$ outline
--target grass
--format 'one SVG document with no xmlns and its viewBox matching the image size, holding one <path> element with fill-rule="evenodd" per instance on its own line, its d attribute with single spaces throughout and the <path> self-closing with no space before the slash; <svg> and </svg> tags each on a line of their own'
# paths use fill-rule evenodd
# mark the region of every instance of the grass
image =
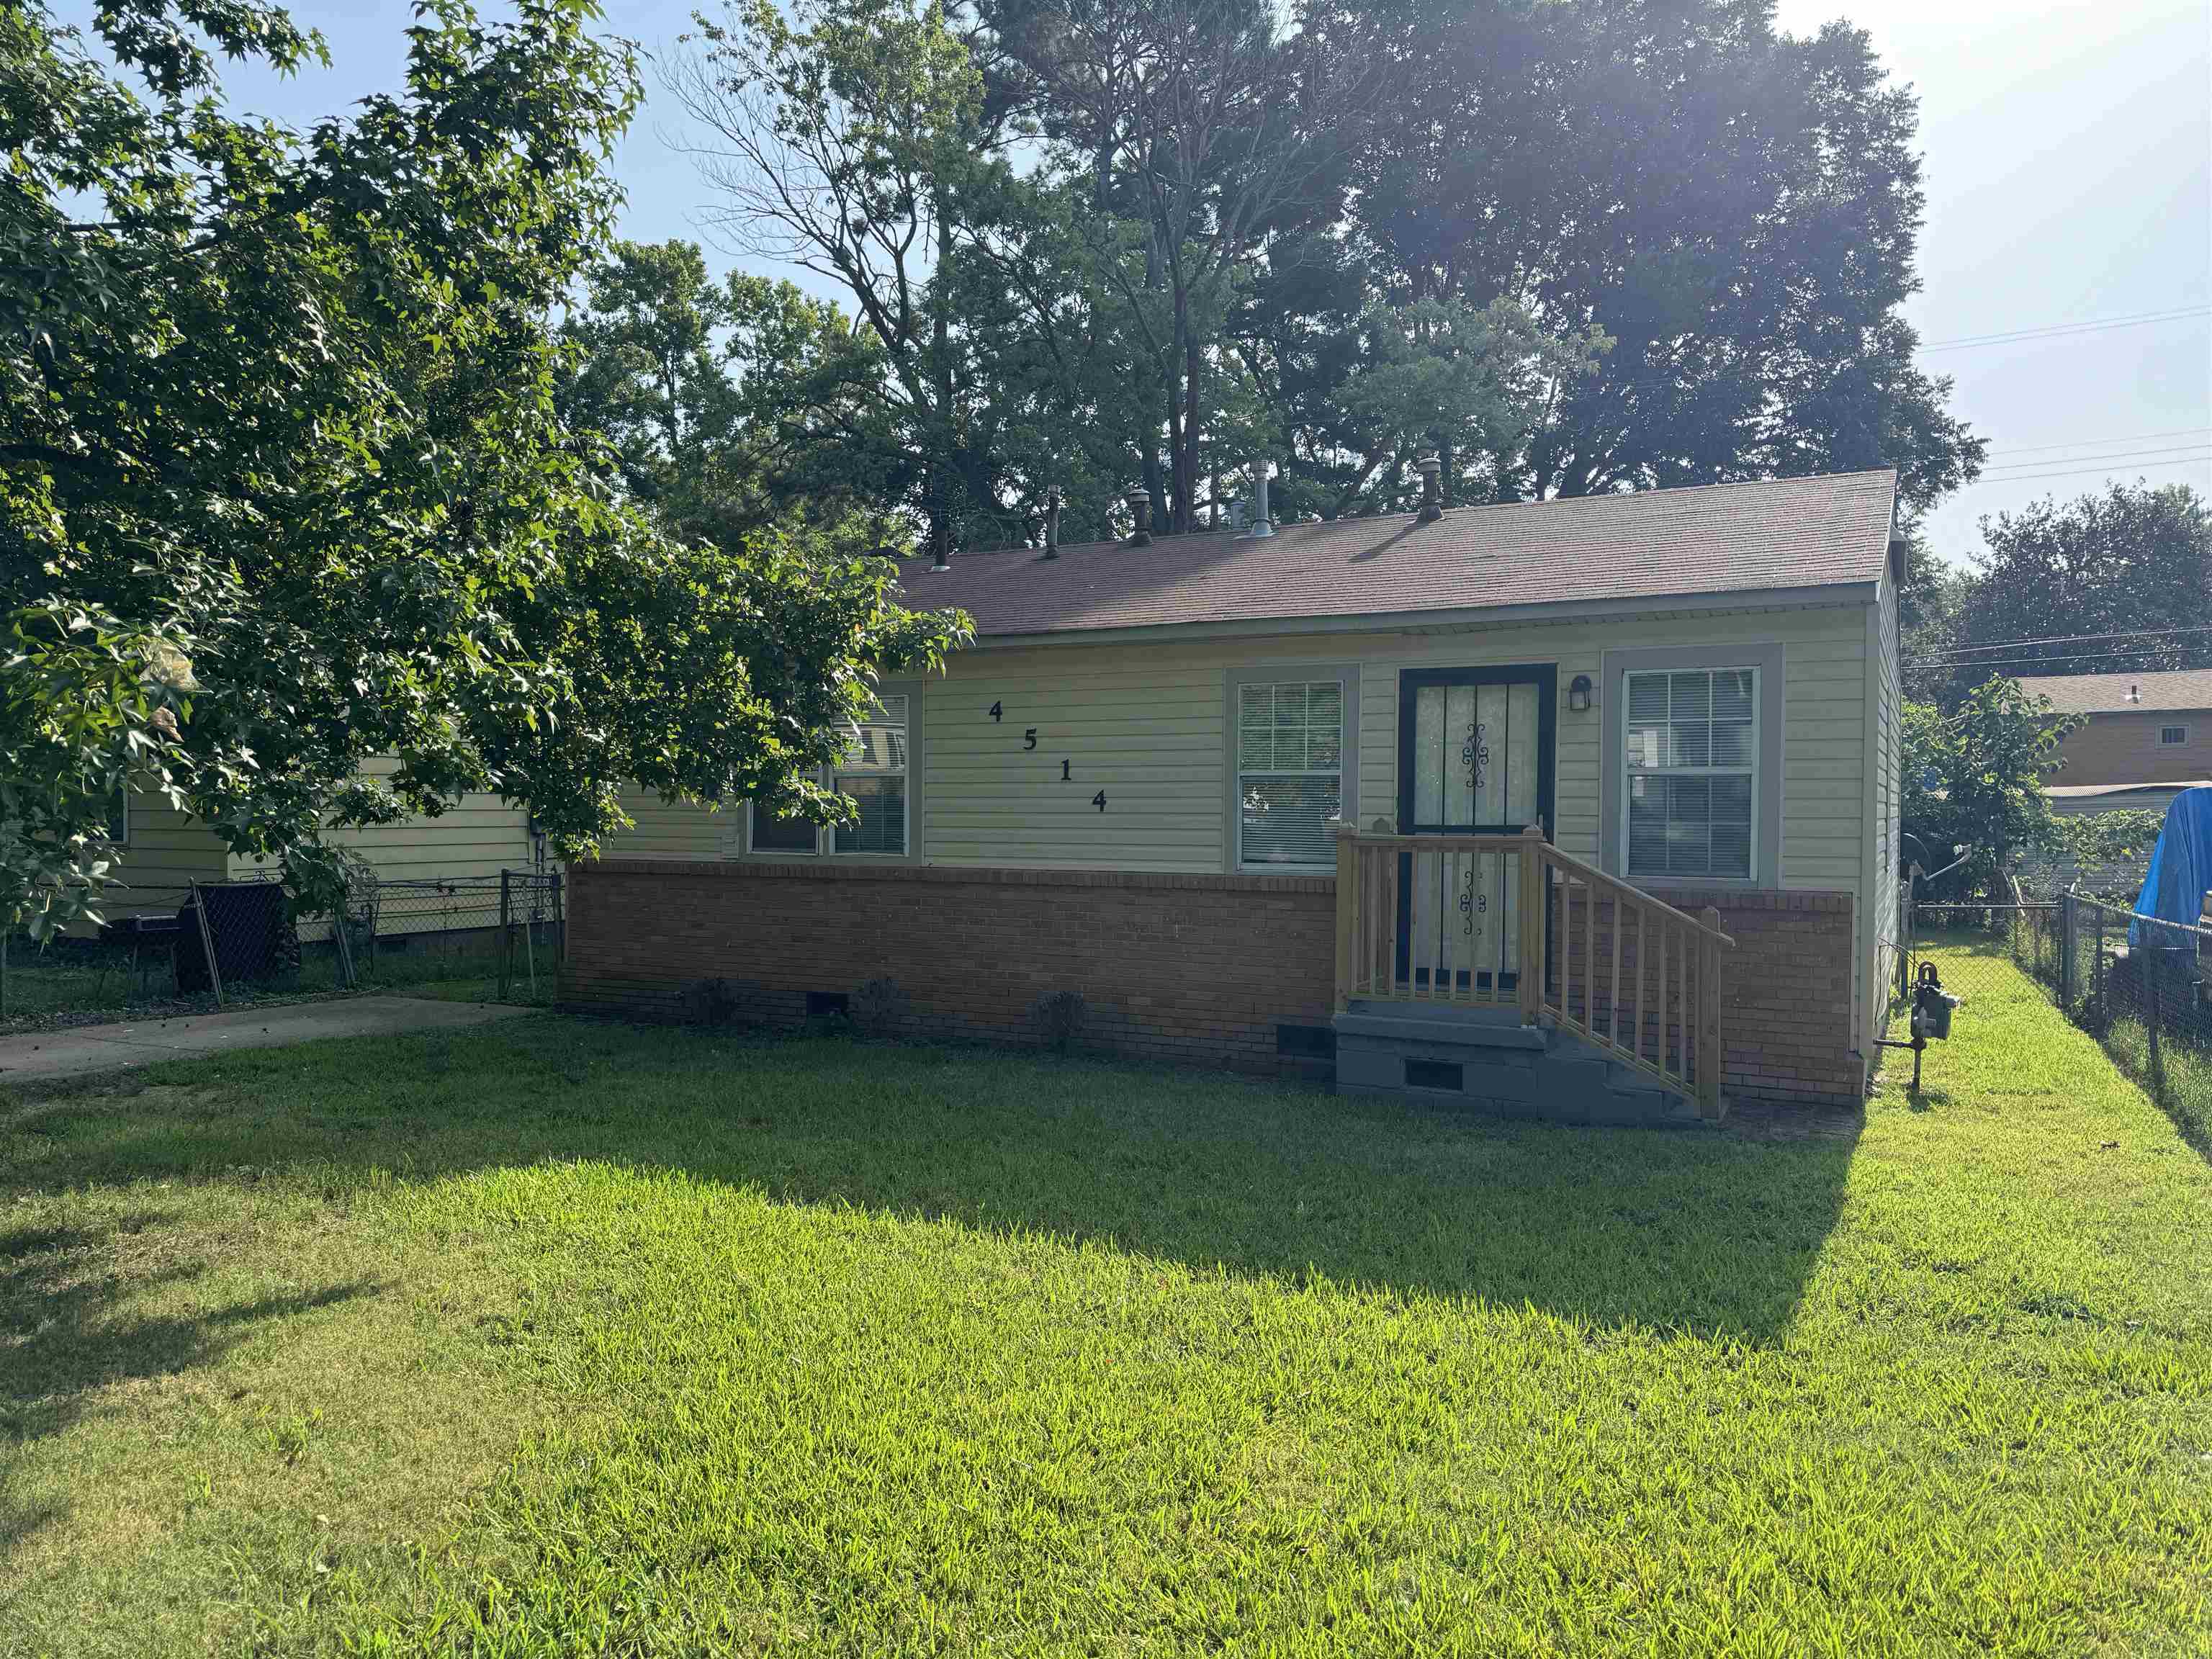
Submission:
<svg viewBox="0 0 2212 1659">
<path fill-rule="evenodd" d="M 744 1040 L 531 1019 L 458 1035 L 257 1052 L 155 1072 L 138 1094 L 83 1092 L 10 1103 L 0 1127 L 0 1647 L 8 1653 L 750 1654 L 2200 1654 L 2212 1643 L 2212 1172 L 2102 1054 L 2025 982 L 1978 997 L 1912 1100 L 1889 1079 L 1856 1135 L 1766 1139 L 1492 1124 L 1235 1080 L 968 1052 Z"/>
</svg>

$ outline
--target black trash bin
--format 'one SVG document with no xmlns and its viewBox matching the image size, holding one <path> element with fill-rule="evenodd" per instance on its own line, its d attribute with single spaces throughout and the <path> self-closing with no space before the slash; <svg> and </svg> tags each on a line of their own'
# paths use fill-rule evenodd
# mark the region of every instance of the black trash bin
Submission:
<svg viewBox="0 0 2212 1659">
<path fill-rule="evenodd" d="M 273 881 L 202 884 L 197 892 L 206 906 L 208 933 L 212 936 L 221 979 L 225 987 L 274 981 L 296 969 L 299 958 L 297 939 L 283 884 Z M 179 992 L 188 994 L 213 989 L 196 902 L 189 900 L 179 909 L 174 971 Z"/>
</svg>

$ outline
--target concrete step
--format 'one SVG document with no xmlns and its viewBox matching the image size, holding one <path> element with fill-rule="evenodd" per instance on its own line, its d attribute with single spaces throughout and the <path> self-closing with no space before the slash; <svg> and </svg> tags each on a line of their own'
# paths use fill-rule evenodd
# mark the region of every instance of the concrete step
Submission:
<svg viewBox="0 0 2212 1659">
<path fill-rule="evenodd" d="M 1459 1105 L 1504 1116 L 1595 1125 L 1697 1124 L 1695 1104 L 1571 1035 L 1547 1028 L 1522 1026 L 1514 1009 L 1437 1009 L 1388 1004 L 1357 1004 L 1337 1018 L 1337 1091 Z"/>
</svg>

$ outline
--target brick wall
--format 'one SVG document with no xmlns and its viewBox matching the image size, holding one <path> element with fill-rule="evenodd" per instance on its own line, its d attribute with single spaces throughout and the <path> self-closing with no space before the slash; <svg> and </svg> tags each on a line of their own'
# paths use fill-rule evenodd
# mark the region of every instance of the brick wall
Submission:
<svg viewBox="0 0 2212 1659">
<path fill-rule="evenodd" d="M 1086 1043 L 1126 1055 L 1260 1072 L 1277 1072 L 1277 1024 L 1327 1026 L 1333 1006 L 1334 878 L 844 865 L 609 860 L 572 866 L 562 1005 L 583 1011 L 682 1018 L 685 987 L 704 978 L 723 978 L 738 992 L 739 1018 L 783 1024 L 804 1018 L 807 992 L 851 993 L 876 975 L 894 977 L 909 997 L 911 1035 L 1022 1043 L 1038 1041 L 1029 1011 L 1045 993 L 1077 989 L 1090 1005 Z"/>
<path fill-rule="evenodd" d="M 1278 1071 L 1277 1024 L 1328 1025 L 1333 1006 L 1334 878 L 884 866 L 611 860 L 572 866 L 562 1004 L 577 1010 L 671 1019 L 684 1018 L 685 988 L 708 977 L 729 981 L 742 1019 L 795 1024 L 811 992 L 851 993 L 875 975 L 894 977 L 908 995 L 910 1034 L 1020 1043 L 1038 1041 L 1029 1010 L 1047 992 L 1079 989 L 1090 1004 L 1089 1042 L 1127 1055 L 1258 1072 Z M 1656 896 L 1692 914 L 1714 904 L 1738 948 L 1723 953 L 1724 1091 L 1733 1097 L 1851 1103 L 1862 1097 L 1863 1065 L 1851 1053 L 1852 900 L 1846 893 L 1659 890 Z M 1611 940 L 1600 910 L 1600 1019 L 1606 1018 Z"/>
<path fill-rule="evenodd" d="M 1722 928 L 1737 941 L 1735 950 L 1723 951 L 1723 1039 L 1727 1054 L 1723 1091 L 1732 1098 L 1799 1101 L 1844 1105 L 1863 1100 L 1866 1066 L 1853 1053 L 1853 898 L 1848 892 L 1762 892 L 1654 888 L 1654 895 L 1695 916 L 1710 904 L 1722 912 Z"/>
</svg>

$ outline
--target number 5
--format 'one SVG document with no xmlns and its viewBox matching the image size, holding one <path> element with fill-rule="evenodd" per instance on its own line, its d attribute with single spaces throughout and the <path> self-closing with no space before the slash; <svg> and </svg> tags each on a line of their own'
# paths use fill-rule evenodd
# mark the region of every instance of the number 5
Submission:
<svg viewBox="0 0 2212 1659">
<path fill-rule="evenodd" d="M 1037 728 L 1030 727 L 1024 731 L 1024 749 L 1034 750 L 1037 745 Z"/>
</svg>

